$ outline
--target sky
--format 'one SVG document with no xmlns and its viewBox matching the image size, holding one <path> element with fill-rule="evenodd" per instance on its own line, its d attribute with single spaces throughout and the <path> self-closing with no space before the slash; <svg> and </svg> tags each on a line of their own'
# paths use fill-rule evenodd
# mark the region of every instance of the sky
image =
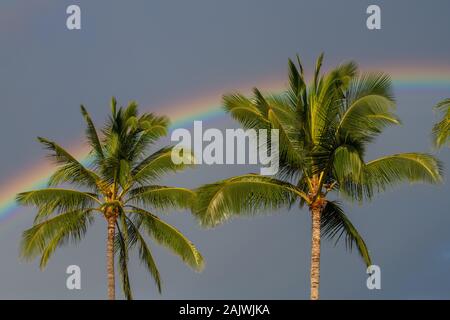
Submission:
<svg viewBox="0 0 450 320">
<path fill-rule="evenodd" d="M 222 94 L 257 87 L 269 92 L 287 84 L 287 59 L 299 52 L 307 69 L 311 69 L 318 54 L 325 51 L 325 69 L 347 60 L 356 60 L 362 69 L 382 71 L 392 74 L 398 112 L 403 124 L 385 131 L 372 146 L 367 159 L 390 153 L 415 151 L 435 153 L 448 168 L 450 164 L 450 150 L 434 151 L 430 143 L 431 126 L 438 119 L 431 106 L 450 95 L 450 44 L 448 40 L 450 3 L 446 0 L 426 1 L 297 0 L 155 1 L 98 1 L 3 0 L 0 4 L 0 159 L 0 208 L 10 196 L 38 182 L 49 170 L 44 151 L 36 141 L 37 136 L 49 137 L 76 153 L 81 148 L 84 125 L 78 105 L 85 104 L 98 126 L 107 118 L 110 97 L 115 95 L 121 104 L 136 99 L 142 111 L 170 115 L 181 127 L 192 128 L 192 120 L 204 120 L 204 126 L 222 129 L 238 127 L 235 122 L 215 111 L 220 107 Z M 132 285 L 137 299 L 309 299 L 310 219 L 307 211 L 294 208 L 250 218 L 236 218 L 214 229 L 202 230 L 188 212 L 180 211 L 157 213 L 188 236 L 205 257 L 206 267 L 202 273 L 195 273 L 165 249 L 151 244 L 163 281 L 163 292 L 160 296 L 149 276 L 134 256 L 130 269 Z M 438 185 L 401 185 L 362 205 L 344 204 L 349 216 L 365 239 L 375 264 L 381 267 L 381 290 L 367 290 L 364 264 L 356 252 L 347 252 L 344 246 L 322 241 L 321 299 L 450 299 L 450 215 L 449 184 Z M 19 259 L 20 234 L 32 225 L 34 210 L 10 205 L 0 213 L 0 299 L 106 299 L 105 222 L 98 219 L 80 245 L 60 247 L 44 271 L 39 270 L 38 261 L 26 262 Z M 254 166 L 203 166 L 164 179 L 163 183 L 190 187 L 257 170 Z M 82 30 L 69 31 L 66 27 L 66 7 L 73 3 L 81 7 Z M 370 31 L 366 27 L 366 9 L 370 3 L 381 6 L 381 30 Z M 81 290 L 67 290 L 65 268 L 73 264 L 81 267 Z"/>
</svg>

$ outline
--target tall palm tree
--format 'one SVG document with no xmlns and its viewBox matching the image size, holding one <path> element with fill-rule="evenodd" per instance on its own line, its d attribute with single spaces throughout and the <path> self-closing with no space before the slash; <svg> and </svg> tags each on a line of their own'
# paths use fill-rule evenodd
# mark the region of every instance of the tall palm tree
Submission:
<svg viewBox="0 0 450 320">
<path fill-rule="evenodd" d="M 115 299 L 115 253 L 119 256 L 119 267 L 124 295 L 128 299 L 132 299 L 132 294 L 127 267 L 129 250 L 137 246 L 139 250 L 139 257 L 153 278 L 160 293 L 161 289 L 160 275 L 149 247 L 144 237 L 143 231 L 159 244 L 164 245 L 195 270 L 200 270 L 203 265 L 203 258 L 196 248 L 180 231 L 162 220 L 150 210 L 166 210 L 170 208 L 189 208 L 194 194 L 188 189 L 153 184 L 165 173 L 174 172 L 184 169 L 185 165 L 175 165 L 171 158 L 171 147 L 162 148 L 148 156 L 148 147 L 161 137 L 167 134 L 169 122 L 166 117 L 159 117 L 150 113 L 138 114 L 138 105 L 132 101 L 126 108 L 117 108 L 114 97 L 111 104 L 112 113 L 102 130 L 102 136 L 99 136 L 92 120 L 85 108 L 81 105 L 81 111 L 87 124 L 86 136 L 90 149 L 90 166 L 85 165 L 56 143 L 43 138 L 37 138 L 50 152 L 50 156 L 59 167 L 49 179 L 48 188 L 20 193 L 16 200 L 22 205 L 34 206 L 38 208 L 33 227 L 24 232 L 21 247 L 22 257 L 30 259 L 41 254 L 40 267 L 44 268 L 56 248 L 70 241 L 75 242 L 81 240 L 95 217 L 102 217 L 107 224 L 106 245 L 108 290 L 108 299 Z M 60 184 L 73 185 L 74 188 L 57 188 Z"/>
<path fill-rule="evenodd" d="M 436 147 L 439 148 L 445 145 L 450 147 L 450 98 L 442 101 L 438 103 L 434 108 L 439 111 L 443 114 L 441 121 L 435 124 L 432 131 L 433 136 L 433 140 Z"/>
<path fill-rule="evenodd" d="M 385 156 L 367 162 L 365 155 L 370 142 L 387 126 L 399 124 L 399 120 L 393 112 L 395 107 L 390 78 L 382 73 L 371 73 L 359 75 L 355 62 L 344 63 L 322 76 L 321 69 L 323 54 L 317 60 L 312 82 L 306 85 L 303 68 L 298 55 L 296 63 L 289 59 L 289 87 L 282 95 L 263 95 L 258 89 L 254 89 L 254 97 L 250 99 L 241 94 L 225 95 L 223 100 L 226 111 L 246 129 L 279 129 L 280 170 L 277 177 L 272 177 L 250 174 L 234 177 L 200 187 L 197 191 L 197 197 L 194 213 L 204 226 L 214 226 L 233 216 L 259 213 L 262 209 L 274 211 L 284 206 L 291 207 L 298 201 L 300 207 L 306 205 L 309 209 L 312 221 L 311 270 L 311 299 L 319 299 L 320 249 L 321 238 L 345 238 L 348 249 L 355 245 L 367 265 L 371 264 L 369 252 L 363 239 L 346 215 L 339 202 L 328 199 L 332 192 L 345 199 L 361 201 L 372 198 L 373 194 L 402 181 L 438 183 L 441 179 L 441 164 L 433 156 L 421 153 L 403 153 Z"/>
</svg>

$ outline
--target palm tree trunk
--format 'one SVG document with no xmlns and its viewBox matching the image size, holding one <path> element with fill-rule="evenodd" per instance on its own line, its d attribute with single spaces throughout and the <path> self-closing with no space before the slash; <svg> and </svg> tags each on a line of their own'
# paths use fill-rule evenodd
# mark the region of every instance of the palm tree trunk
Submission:
<svg viewBox="0 0 450 320">
<path fill-rule="evenodd" d="M 115 226 L 116 218 L 113 216 L 107 218 L 108 225 L 107 230 L 108 235 L 107 238 L 107 267 L 108 289 L 108 300 L 115 300 L 115 284 L 114 261 L 114 246 Z"/>
<path fill-rule="evenodd" d="M 310 300 L 318 300 L 319 298 L 320 269 L 320 248 L 321 236 L 320 232 L 321 220 L 321 214 L 322 208 L 319 204 L 318 206 L 313 206 L 311 210 L 312 220 L 312 233 L 311 254 L 311 258 L 310 277 L 311 285 Z"/>
</svg>

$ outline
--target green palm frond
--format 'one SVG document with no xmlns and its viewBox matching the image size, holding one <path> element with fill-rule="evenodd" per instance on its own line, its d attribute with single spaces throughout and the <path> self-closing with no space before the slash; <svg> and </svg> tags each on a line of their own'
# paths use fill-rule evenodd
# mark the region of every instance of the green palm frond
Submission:
<svg viewBox="0 0 450 320">
<path fill-rule="evenodd" d="M 310 123 L 309 127 L 311 131 L 310 135 L 313 143 L 317 144 L 330 134 L 336 126 L 337 118 L 344 95 L 345 90 L 348 88 L 350 82 L 356 75 L 358 71 L 358 66 L 353 62 L 351 61 L 340 65 L 323 76 L 320 82 L 320 85 L 314 93 L 309 95 L 309 108 L 308 110 L 310 113 L 308 118 Z"/>
<path fill-rule="evenodd" d="M 435 147 L 439 148 L 445 145 L 450 146 L 450 99 L 445 99 L 437 104 L 434 108 L 442 113 L 442 120 L 435 124 L 432 130 L 433 140 Z"/>
<path fill-rule="evenodd" d="M 45 146 L 46 149 L 52 152 L 49 156 L 56 164 L 60 166 L 50 178 L 48 182 L 49 186 L 55 186 L 64 183 L 71 183 L 88 187 L 95 190 L 99 187 L 98 183 L 100 179 L 96 173 L 86 168 L 79 162 L 68 152 L 57 144 L 42 137 L 38 137 L 38 141 Z"/>
<path fill-rule="evenodd" d="M 419 182 L 425 182 L 435 184 L 441 182 L 443 170 L 442 163 L 432 155 L 420 153 L 403 153 L 383 157 L 372 161 L 368 162 L 364 168 L 363 188 L 366 190 L 366 195 L 370 197 L 375 192 L 380 192 L 393 185 L 403 182 L 408 182 L 412 183 Z"/>
<path fill-rule="evenodd" d="M 360 181 L 364 165 L 360 152 L 356 148 L 351 145 L 341 145 L 334 151 L 333 158 L 333 172 L 336 179 L 340 184 L 344 184 L 346 180 L 356 181 Z"/>
<path fill-rule="evenodd" d="M 367 266 L 372 264 L 368 249 L 365 242 L 356 229 L 347 217 L 342 209 L 337 202 L 328 201 L 322 213 L 321 220 L 321 227 L 323 236 L 329 239 L 335 239 L 336 244 L 344 234 L 346 247 L 351 251 L 354 245 L 356 246 L 360 255 L 363 259 Z"/>
<path fill-rule="evenodd" d="M 326 84 L 323 88 L 327 90 L 322 90 L 321 95 L 321 99 L 322 101 L 327 98 L 334 98 L 341 99 L 343 92 L 347 91 L 353 79 L 357 77 L 359 72 L 359 68 L 356 62 L 352 61 L 348 61 L 339 65 L 333 69 L 325 76 L 324 81 Z"/>
<path fill-rule="evenodd" d="M 168 118 L 163 116 L 157 116 L 151 113 L 146 113 L 139 115 L 136 102 L 130 102 L 126 108 L 116 108 L 116 113 L 109 120 L 102 131 L 104 136 L 103 143 L 106 148 L 107 157 L 124 157 L 133 164 L 144 157 L 144 153 L 147 147 L 159 138 L 167 134 L 168 127 L 170 123 Z"/>
<path fill-rule="evenodd" d="M 299 110 L 298 108 L 303 106 L 296 104 L 302 101 L 302 95 L 306 88 L 306 83 L 304 77 L 303 67 L 300 60 L 300 58 L 297 54 L 298 67 L 291 59 L 288 59 L 289 79 L 289 96 L 293 97 L 292 101 L 296 107 L 297 110 Z"/>
<path fill-rule="evenodd" d="M 271 96 L 266 99 L 269 108 L 267 117 L 271 125 L 271 129 L 279 129 L 279 146 L 280 158 L 284 159 L 287 162 L 297 167 L 302 165 L 305 157 L 303 147 L 303 131 L 298 129 L 302 127 L 301 119 L 300 119 L 295 109 L 291 108 L 289 101 L 282 97 Z"/>
<path fill-rule="evenodd" d="M 145 266 L 154 280 L 157 287 L 159 294 L 162 290 L 162 284 L 160 274 L 157 267 L 153 257 L 150 249 L 145 241 L 145 240 L 139 231 L 137 226 L 127 217 L 128 224 L 130 229 L 136 237 L 136 242 L 139 248 L 139 257 L 141 261 Z"/>
<path fill-rule="evenodd" d="M 270 123 L 267 118 L 266 110 L 262 109 L 262 110 L 251 100 L 244 96 L 240 94 L 229 94 L 223 96 L 223 103 L 225 111 L 230 114 L 232 118 L 239 122 L 245 129 L 250 129 L 254 128 L 261 129 L 266 129 L 270 128 Z"/>
<path fill-rule="evenodd" d="M 130 157 L 135 160 L 142 158 L 145 151 L 149 145 L 153 143 L 160 138 L 167 135 L 170 122 L 168 118 L 164 116 L 157 116 L 151 113 L 145 113 L 137 119 L 135 126 L 135 130 L 134 135 L 136 135 L 134 144 L 130 151 Z"/>
<path fill-rule="evenodd" d="M 298 121 L 302 124 L 302 128 L 297 128 L 298 133 L 303 136 L 302 144 L 307 145 L 311 140 L 309 124 L 307 117 L 308 111 L 308 90 L 306 81 L 304 77 L 304 70 L 299 55 L 296 55 L 297 65 L 290 59 L 288 60 L 289 80 L 289 88 L 287 89 L 285 94 L 292 109 L 295 110 Z M 287 167 L 292 166 L 286 161 L 285 161 Z M 283 157 L 279 158 L 283 161 Z M 283 170 L 288 172 L 291 170 Z"/>
<path fill-rule="evenodd" d="M 190 208 L 193 202 L 195 196 L 194 192 L 188 189 L 179 187 L 174 187 L 153 185 L 149 186 L 139 187 L 129 191 L 129 197 L 126 203 L 133 203 L 142 204 L 160 209 L 175 208 L 179 208 L 183 209 Z"/>
<path fill-rule="evenodd" d="M 33 227 L 25 231 L 23 234 L 21 245 L 21 256 L 26 259 L 31 259 L 35 257 L 39 254 L 42 254 L 41 263 L 40 262 L 41 269 L 45 267 L 49 259 L 57 247 L 63 245 L 69 240 L 73 242 L 77 242 L 83 237 L 87 230 L 87 228 L 92 221 L 92 217 L 91 214 L 94 209 L 82 209 L 84 210 L 69 211 L 34 225 Z"/>
<path fill-rule="evenodd" d="M 119 269 L 121 280 L 122 285 L 122 289 L 127 300 L 132 300 L 133 298 L 130 281 L 129 277 L 128 266 L 129 257 L 128 254 L 128 248 L 127 237 L 124 236 L 120 227 L 117 223 L 117 231 L 115 237 L 116 241 L 115 242 L 115 248 L 119 255 Z M 126 230 L 128 226 L 124 225 L 124 230 Z"/>
<path fill-rule="evenodd" d="M 116 185 L 118 185 L 123 189 L 127 189 L 132 183 L 131 169 L 131 165 L 128 160 L 122 159 L 121 158 L 119 162 L 118 160 L 118 165 L 116 169 L 116 173 L 115 178 Z"/>
<path fill-rule="evenodd" d="M 194 269 L 198 271 L 202 270 L 204 266 L 203 258 L 197 249 L 179 230 L 165 222 L 158 217 L 143 209 L 132 206 L 131 208 L 132 212 L 138 214 L 142 220 L 142 225 L 150 236 L 158 242 L 168 248 L 183 260 L 187 264 Z"/>
<path fill-rule="evenodd" d="M 112 96 L 110 104 L 112 117 L 114 118 L 116 116 L 117 110 L 117 100 L 114 96 L 113 98 Z"/>
<path fill-rule="evenodd" d="M 346 103 L 347 108 L 349 107 L 362 98 L 369 96 L 379 96 L 384 98 L 390 101 L 395 102 L 393 91 L 392 82 L 390 76 L 382 72 L 367 72 L 358 77 L 353 78 L 346 93 Z"/>
<path fill-rule="evenodd" d="M 86 136 L 89 143 L 89 144 L 95 153 L 96 158 L 100 160 L 104 158 L 103 149 L 101 142 L 94 124 L 89 114 L 86 109 L 82 104 L 80 108 L 87 125 L 86 132 Z"/>
<path fill-rule="evenodd" d="M 379 96 L 371 95 L 359 99 L 347 109 L 342 118 L 336 131 L 336 136 L 345 142 L 348 137 L 355 139 L 363 139 L 369 141 L 374 137 L 380 134 L 385 127 L 389 125 L 396 125 L 400 124 L 400 121 L 396 115 L 391 111 L 394 105 L 392 102 L 383 97 Z"/>
<path fill-rule="evenodd" d="M 223 99 L 226 112 L 228 113 L 246 129 L 257 129 L 257 134 L 262 129 L 279 129 L 279 135 L 280 157 L 290 163 L 298 166 L 302 159 L 301 133 L 297 129 L 301 122 L 294 108 L 292 108 L 287 97 L 277 96 L 264 97 L 260 91 L 254 88 L 254 99 L 249 99 L 244 96 L 239 94 L 229 95 L 225 95 Z M 267 146 L 271 146 L 270 142 Z M 267 138 L 270 138 L 270 133 Z"/>
<path fill-rule="evenodd" d="M 344 141 L 349 138 L 356 139 L 361 139 L 364 141 L 370 141 L 382 131 L 386 126 L 400 123 L 399 118 L 392 112 L 395 108 L 395 102 L 392 95 L 392 85 L 389 76 L 382 73 L 369 73 L 353 80 L 350 86 L 336 132 L 336 137 Z"/>
<path fill-rule="evenodd" d="M 101 205 L 101 202 L 96 198 L 96 194 L 66 189 L 47 188 L 45 189 L 24 192 L 17 195 L 16 200 L 20 205 L 29 206 L 34 206 L 38 208 L 38 213 L 35 221 L 39 221 L 49 215 L 56 211 L 60 213 L 61 212 L 78 210 L 82 210 L 93 207 L 97 205 Z"/>
<path fill-rule="evenodd" d="M 313 84 L 314 85 L 313 90 L 316 94 L 318 92 L 320 79 L 320 73 L 323 63 L 324 57 L 324 53 L 322 52 L 319 56 L 316 61 L 314 73 Z"/>
<path fill-rule="evenodd" d="M 183 163 L 175 164 L 172 158 L 173 156 L 182 158 L 190 163 L 195 164 L 194 156 L 190 151 L 182 150 L 188 154 L 172 154 L 173 147 L 164 147 L 149 156 L 139 163 L 132 171 L 133 181 L 138 184 L 142 185 L 161 178 L 165 174 L 172 172 L 177 172 L 193 165 Z"/>
<path fill-rule="evenodd" d="M 213 184 L 208 184 L 201 187 L 196 190 L 197 196 L 194 207 L 194 214 L 204 226 L 214 226 L 223 222 L 230 217 L 234 215 L 238 215 L 253 214 L 268 210 L 276 210 L 293 202 L 298 197 L 307 197 L 300 191 L 294 185 L 264 176 L 250 174 L 226 179 Z"/>
</svg>

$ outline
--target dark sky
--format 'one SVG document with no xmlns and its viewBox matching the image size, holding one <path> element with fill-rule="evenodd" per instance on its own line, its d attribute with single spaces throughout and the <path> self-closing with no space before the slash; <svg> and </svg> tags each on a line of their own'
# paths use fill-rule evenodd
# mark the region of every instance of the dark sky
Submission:
<svg viewBox="0 0 450 320">
<path fill-rule="evenodd" d="M 114 94 L 122 104 L 134 98 L 148 112 L 175 101 L 189 102 L 211 92 L 237 90 L 240 83 L 260 84 L 265 79 L 286 77 L 287 58 L 300 53 L 309 69 L 320 51 L 326 51 L 326 67 L 354 58 L 362 67 L 376 65 L 388 73 L 395 64 L 440 65 L 450 65 L 449 19 L 450 1 L 370 1 L 352 0 L 328 1 L 246 0 L 210 1 L 206 0 L 172 1 L 22 1 L 3 0 L 0 5 L 0 146 L 1 150 L 0 189 L 5 188 L 15 175 L 43 160 L 44 152 L 34 140 L 37 135 L 48 137 L 68 146 L 82 134 L 84 125 L 78 109 L 81 102 L 87 106 L 96 122 L 101 124 L 109 110 L 108 101 Z M 202 274 L 194 273 L 163 248 L 152 245 L 164 282 L 163 296 L 158 295 L 152 281 L 135 259 L 131 265 L 132 283 L 136 298 L 147 299 L 170 298 L 304 299 L 309 297 L 310 221 L 307 210 L 291 209 L 250 219 L 235 219 L 213 230 L 201 230 L 187 212 L 176 212 L 163 216 L 184 232 L 197 246 L 205 257 L 206 267 Z M 345 206 L 349 215 L 369 245 L 374 263 L 382 268 L 382 290 L 372 292 L 366 288 L 365 267 L 356 252 L 348 253 L 343 246 L 323 241 L 321 280 L 321 298 L 384 298 L 450 298 L 450 214 L 449 187 L 446 183 L 440 186 L 403 185 L 376 197 L 371 204 Z M 37 264 L 18 261 L 18 246 L 21 232 L 31 225 L 34 212 L 21 207 L 11 220 L 0 225 L 0 298 L 89 299 L 106 297 L 105 245 L 106 227 L 102 219 L 95 223 L 84 241 L 78 246 L 68 246 L 58 250 L 45 271 L 41 272 Z M 396 88 L 397 108 L 404 125 L 386 131 L 374 144 L 367 158 L 394 152 L 415 151 L 431 152 L 429 133 L 436 118 L 430 108 L 440 99 L 450 96 L 450 88 L 418 88 L 408 90 Z M 256 169 L 249 167 L 202 167 L 166 179 L 164 183 L 192 187 Z M 82 291 L 68 291 L 65 286 L 65 268 L 71 264 L 80 265 L 82 272 Z M 82 31 L 68 31 L 65 25 L 66 7 L 71 4 L 79 4 L 82 11 Z M 368 31 L 365 24 L 367 5 L 377 3 L 382 8 L 382 30 Z M 208 126 L 224 129 L 237 125 L 227 118 L 209 120 Z M 446 165 L 450 165 L 450 151 L 444 148 L 438 155 Z"/>
</svg>

